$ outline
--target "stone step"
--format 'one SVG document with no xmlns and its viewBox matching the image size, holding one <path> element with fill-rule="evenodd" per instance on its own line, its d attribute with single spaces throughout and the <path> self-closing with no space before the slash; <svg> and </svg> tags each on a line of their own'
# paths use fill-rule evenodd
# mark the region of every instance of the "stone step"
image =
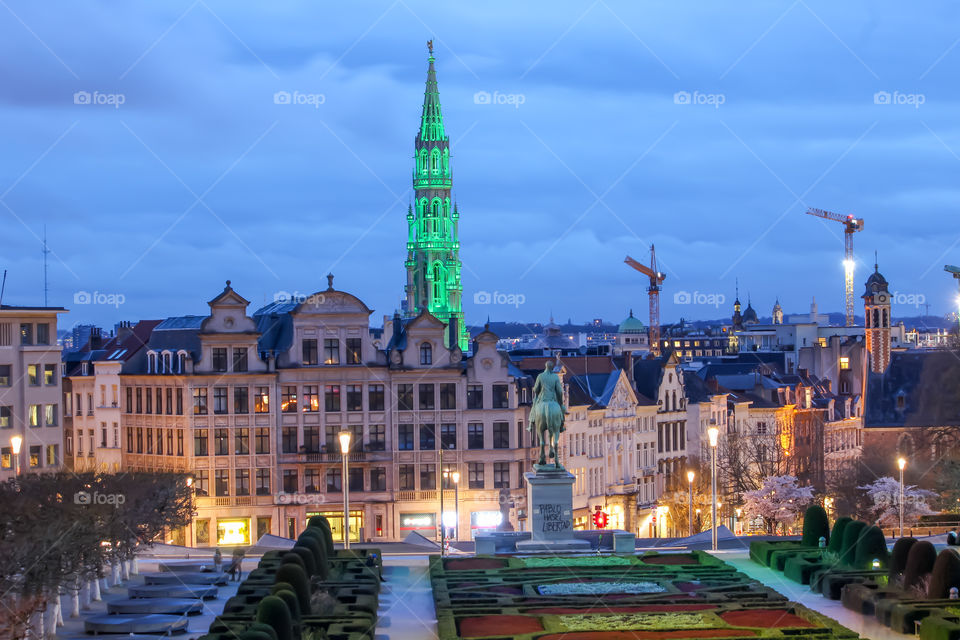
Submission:
<svg viewBox="0 0 960 640">
<path fill-rule="evenodd" d="M 178 633 L 186 631 L 188 623 L 186 618 L 179 616 L 155 614 L 148 614 L 144 615 L 98 615 L 87 618 L 84 622 L 84 629 L 87 634 L 163 634 Z"/>
<path fill-rule="evenodd" d="M 204 572 L 162 572 L 160 573 L 143 573 L 144 584 L 148 585 L 161 584 L 183 584 L 216 585 L 226 585 L 229 579 L 229 575 L 224 573 Z"/>
<path fill-rule="evenodd" d="M 199 599 L 185 598 L 159 598 L 135 598 L 108 600 L 106 604 L 108 614 L 146 614 L 150 613 L 161 614 L 186 614 L 202 612 L 204 607 L 203 601 Z"/>
<path fill-rule="evenodd" d="M 217 597 L 218 589 L 215 585 L 182 584 L 157 584 L 153 585 L 144 585 L 127 587 L 129 598 L 179 598 L 209 599 Z"/>
</svg>

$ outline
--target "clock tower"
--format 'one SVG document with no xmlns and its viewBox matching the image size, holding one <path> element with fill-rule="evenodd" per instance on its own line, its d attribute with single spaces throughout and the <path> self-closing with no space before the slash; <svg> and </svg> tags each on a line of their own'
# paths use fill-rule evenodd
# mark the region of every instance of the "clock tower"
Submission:
<svg viewBox="0 0 960 640">
<path fill-rule="evenodd" d="M 406 268 L 407 280 L 405 288 L 404 315 L 409 318 L 415 317 L 425 310 L 446 324 L 446 341 L 448 347 L 458 346 L 463 352 L 469 348 L 469 334 L 463 322 L 461 271 L 458 231 L 459 213 L 457 206 L 451 199 L 452 179 L 450 164 L 449 138 L 445 133 L 440 104 L 432 42 L 430 40 L 427 76 L 420 128 L 415 139 L 415 165 L 413 174 L 414 200 L 407 213 L 408 232 Z"/>
<path fill-rule="evenodd" d="M 866 282 L 866 286 L 863 297 L 865 308 L 865 327 L 866 349 L 869 355 L 871 372 L 883 373 L 889 365 L 891 357 L 891 341 L 890 324 L 891 299 L 886 279 L 879 273 L 876 262 L 875 269 Z"/>
</svg>

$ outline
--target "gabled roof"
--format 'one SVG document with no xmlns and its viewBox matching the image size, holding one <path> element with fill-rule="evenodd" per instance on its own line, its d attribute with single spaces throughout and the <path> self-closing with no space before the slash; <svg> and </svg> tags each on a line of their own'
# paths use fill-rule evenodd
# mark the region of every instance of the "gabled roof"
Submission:
<svg viewBox="0 0 960 640">
<path fill-rule="evenodd" d="M 890 364 L 885 372 L 881 374 L 871 372 L 868 377 L 864 415 L 864 427 L 921 427 L 960 426 L 960 350 L 927 350 L 892 352 Z"/>
<path fill-rule="evenodd" d="M 664 367 L 667 361 L 666 356 L 659 358 L 634 360 L 633 366 L 634 374 L 634 381 L 637 392 L 643 396 L 656 402 L 659 395 L 659 389 L 663 375 Z"/>
</svg>

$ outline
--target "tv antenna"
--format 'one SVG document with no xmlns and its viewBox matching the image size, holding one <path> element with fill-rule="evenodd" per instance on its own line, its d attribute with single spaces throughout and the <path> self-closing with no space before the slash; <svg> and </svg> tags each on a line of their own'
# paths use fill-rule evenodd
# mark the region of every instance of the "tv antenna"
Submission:
<svg viewBox="0 0 960 640">
<path fill-rule="evenodd" d="M 48 255 L 50 254 L 50 250 L 48 249 L 46 231 L 46 225 L 44 225 L 43 245 L 42 249 L 43 259 L 44 289 L 44 306 L 48 306 L 48 296 L 49 292 L 48 283 Z"/>
</svg>

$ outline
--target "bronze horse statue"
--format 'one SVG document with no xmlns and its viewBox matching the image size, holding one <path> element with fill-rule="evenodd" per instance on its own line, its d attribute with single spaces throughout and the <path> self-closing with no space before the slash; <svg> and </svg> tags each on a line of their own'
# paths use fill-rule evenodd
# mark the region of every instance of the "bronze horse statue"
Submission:
<svg viewBox="0 0 960 640">
<path fill-rule="evenodd" d="M 553 469 L 564 469 L 558 460 L 559 436 L 564 430 L 566 408 L 563 403 L 563 390 L 559 377 L 553 372 L 554 362 L 548 359 L 544 371 L 538 375 L 533 388 L 533 399 L 527 429 L 535 433 L 539 442 L 540 456 L 533 468 L 547 467 L 549 458 L 553 459 Z"/>
</svg>

